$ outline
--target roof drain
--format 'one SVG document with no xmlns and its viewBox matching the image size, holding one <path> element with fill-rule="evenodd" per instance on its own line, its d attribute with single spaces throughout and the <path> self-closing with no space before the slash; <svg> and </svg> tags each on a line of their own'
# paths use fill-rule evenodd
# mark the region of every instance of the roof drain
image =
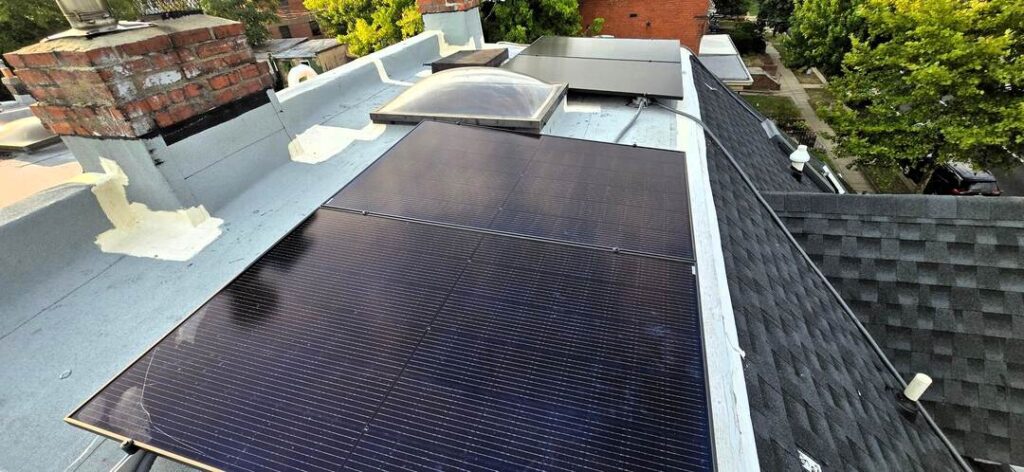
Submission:
<svg viewBox="0 0 1024 472">
<path fill-rule="evenodd" d="M 775 212 L 728 149 L 723 144 L 716 134 L 700 119 L 688 113 L 665 105 L 654 99 L 652 103 L 671 112 L 690 120 L 700 127 L 724 153 L 731 166 L 736 169 L 747 187 L 751 189 L 753 194 L 760 204 L 767 209 L 774 223 L 781 228 L 789 241 L 796 249 L 801 256 L 810 266 L 815 275 L 822 281 L 832 295 L 838 302 L 847 316 L 855 325 L 871 347 L 879 357 L 885 366 L 905 389 L 908 385 L 895 367 L 888 359 L 881 348 L 842 297 L 796 240 L 786 227 L 784 223 Z M 928 412 L 915 400 L 915 407 L 949 450 L 956 461 L 965 472 L 974 472 L 971 468 L 938 426 Z"/>
<path fill-rule="evenodd" d="M 644 108 L 648 107 L 651 101 L 647 97 L 639 96 L 634 98 L 628 106 L 635 107 L 638 109 L 631 119 L 619 133 L 613 142 L 618 144 L 628 131 L 632 128 L 642 112 Z"/>
</svg>

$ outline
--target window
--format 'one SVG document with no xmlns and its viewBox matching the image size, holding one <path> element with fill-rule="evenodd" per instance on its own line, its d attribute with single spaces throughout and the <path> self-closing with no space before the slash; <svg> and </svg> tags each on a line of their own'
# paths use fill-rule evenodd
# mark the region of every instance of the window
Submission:
<svg viewBox="0 0 1024 472">
<path fill-rule="evenodd" d="M 278 28 L 280 34 L 282 38 L 291 38 L 292 34 L 289 26 L 287 25 L 282 25 Z"/>
<path fill-rule="evenodd" d="M 310 21 L 309 24 L 312 36 L 319 36 L 323 34 L 319 25 L 316 21 Z"/>
</svg>

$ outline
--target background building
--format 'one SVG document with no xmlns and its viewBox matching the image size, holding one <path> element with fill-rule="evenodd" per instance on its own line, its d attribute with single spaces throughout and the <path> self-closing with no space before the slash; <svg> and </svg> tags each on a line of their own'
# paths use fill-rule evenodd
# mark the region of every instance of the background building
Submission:
<svg viewBox="0 0 1024 472">
<path fill-rule="evenodd" d="M 322 37 L 322 33 L 319 25 L 313 16 L 305 7 L 302 0 L 282 0 L 278 12 L 280 18 L 280 22 L 270 26 L 270 32 L 273 37 L 278 39 L 285 38 Z"/>
<path fill-rule="evenodd" d="M 695 52 L 699 52 L 701 38 L 707 29 L 709 0 L 665 0 L 656 2 L 636 0 L 580 0 L 580 9 L 583 27 L 586 28 L 592 24 L 595 18 L 605 18 L 605 23 L 601 33 L 623 38 L 678 39 L 686 46 Z"/>
</svg>

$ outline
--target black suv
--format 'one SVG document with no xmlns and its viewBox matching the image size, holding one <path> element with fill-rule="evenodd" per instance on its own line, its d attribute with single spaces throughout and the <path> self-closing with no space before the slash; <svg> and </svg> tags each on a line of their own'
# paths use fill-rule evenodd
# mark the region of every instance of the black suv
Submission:
<svg viewBox="0 0 1024 472">
<path fill-rule="evenodd" d="M 976 170 L 967 164 L 954 162 L 937 165 L 924 189 L 924 194 L 998 196 L 1002 193 L 994 175 L 987 171 Z"/>
</svg>

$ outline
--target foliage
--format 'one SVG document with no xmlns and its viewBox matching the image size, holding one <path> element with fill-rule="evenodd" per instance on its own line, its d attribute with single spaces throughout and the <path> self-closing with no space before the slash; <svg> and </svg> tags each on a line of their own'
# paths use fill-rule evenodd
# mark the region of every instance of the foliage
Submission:
<svg viewBox="0 0 1024 472">
<path fill-rule="evenodd" d="M 729 16 L 745 15 L 748 10 L 748 0 L 714 0 L 715 11 L 717 14 Z"/>
<path fill-rule="evenodd" d="M 583 34 L 585 36 L 593 36 L 600 35 L 603 29 L 606 20 L 603 18 L 597 17 L 599 18 L 594 18 L 593 22 L 587 27 Z"/>
<path fill-rule="evenodd" d="M 790 18 L 793 12 L 793 0 L 761 0 L 758 15 L 758 24 L 770 28 L 777 33 L 783 33 L 788 30 Z"/>
<path fill-rule="evenodd" d="M 727 31 L 733 42 L 741 54 L 763 54 L 766 50 L 766 43 L 758 26 L 753 23 L 747 22 L 738 22 L 735 26 Z"/>
<path fill-rule="evenodd" d="M 893 168 L 902 160 L 919 161 L 929 156 L 938 162 L 962 161 L 989 168 L 1020 164 L 1016 156 L 1024 156 L 1024 37 L 1020 28 L 1024 12 L 1024 3 L 1019 0 L 865 0 L 859 11 L 867 24 L 866 39 L 854 39 L 852 50 L 844 60 L 845 74 L 832 82 L 832 91 L 838 101 L 825 112 L 835 131 L 839 154 L 857 158 L 857 165 Z"/>
<path fill-rule="evenodd" d="M 578 0 L 505 0 L 501 2 L 485 2 L 482 7 L 484 34 L 489 42 L 506 41 L 521 43 L 529 43 L 544 35 L 554 35 L 573 36 L 581 34 L 582 28 Z M 601 27 L 605 23 L 602 18 Z"/>
<path fill-rule="evenodd" d="M 0 1 L 0 53 L 9 52 L 38 41 L 46 36 L 69 28 L 69 25 L 54 0 L 18 0 L 16 1 Z M 133 19 L 137 17 L 135 6 L 132 0 L 110 0 L 109 3 L 115 15 L 121 19 Z"/>
<path fill-rule="evenodd" d="M 305 0 L 304 5 L 311 11 L 328 34 L 337 34 L 339 41 L 347 43 L 349 53 L 358 56 L 362 56 L 380 49 L 422 32 L 423 28 L 422 18 L 416 7 L 415 0 Z"/>
<path fill-rule="evenodd" d="M 200 4 L 203 10 L 208 14 L 238 21 L 244 24 L 246 37 L 251 45 L 256 46 L 264 44 L 271 37 L 267 26 L 278 21 L 277 9 L 281 2 L 277 0 L 201 0 Z"/>
<path fill-rule="evenodd" d="M 315 17 L 326 35 L 345 36 L 350 30 L 354 30 L 357 20 L 361 19 L 368 20 L 373 11 L 373 5 L 372 0 L 305 0 L 304 5 Z"/>
<path fill-rule="evenodd" d="M 840 73 L 843 57 L 852 47 L 852 37 L 864 38 L 865 32 L 865 25 L 856 8 L 861 0 L 797 0 L 787 34 L 781 41 L 789 51 L 785 57 L 787 66 L 794 67 L 816 67 L 827 75 L 833 76 Z"/>
</svg>

